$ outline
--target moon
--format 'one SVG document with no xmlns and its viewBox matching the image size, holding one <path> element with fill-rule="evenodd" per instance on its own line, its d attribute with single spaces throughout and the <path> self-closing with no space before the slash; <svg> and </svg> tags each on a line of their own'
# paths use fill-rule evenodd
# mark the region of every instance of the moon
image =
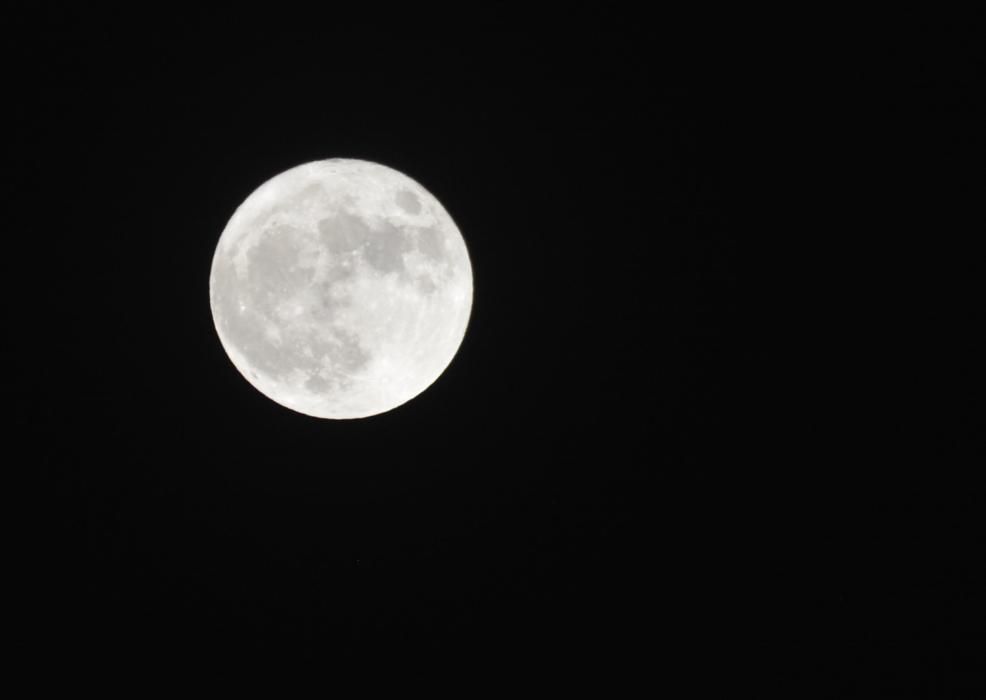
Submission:
<svg viewBox="0 0 986 700">
<path fill-rule="evenodd" d="M 303 164 L 276 175 L 252 192 L 234 213 L 220 236 L 213 258 L 210 277 L 210 304 L 215 327 L 226 354 L 247 381 L 268 398 L 294 411 L 319 418 L 348 419 L 367 417 L 395 409 L 427 389 L 448 367 L 463 340 L 471 311 L 473 289 L 471 264 L 461 232 L 438 200 L 413 179 L 387 166 L 362 160 L 336 158 Z"/>
</svg>

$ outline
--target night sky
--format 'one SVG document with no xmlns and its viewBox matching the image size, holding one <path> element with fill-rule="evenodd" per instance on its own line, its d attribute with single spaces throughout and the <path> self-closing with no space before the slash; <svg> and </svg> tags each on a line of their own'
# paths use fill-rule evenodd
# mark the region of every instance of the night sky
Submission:
<svg viewBox="0 0 986 700">
<path fill-rule="evenodd" d="M 873 173 L 937 170 L 947 161 L 972 169 L 971 155 L 981 148 L 982 82 L 962 41 L 937 65 L 889 51 L 880 58 L 898 73 L 852 71 L 852 86 L 838 82 L 834 60 L 794 65 L 795 34 L 770 48 L 728 30 L 682 32 L 676 21 L 577 6 L 560 16 L 465 10 L 411 20 L 251 11 L 179 13 L 55 11 L 19 15 L 11 29 L 15 165 L 25 195 L 8 203 L 32 261 L 13 255 L 3 265 L 22 291 L 10 320 L 31 343 L 15 348 L 31 360 L 9 390 L 23 408 L 11 426 L 31 447 L 7 464 L 43 476 L 42 498 L 24 528 L 33 576 L 23 606 L 35 620 L 22 646 L 38 667 L 112 674 L 131 669 L 309 664 L 328 673 L 352 663 L 422 655 L 437 667 L 467 661 L 498 669 L 642 679 L 670 692 L 679 682 L 771 686 L 782 668 L 803 688 L 830 681 L 845 696 L 908 688 L 934 693 L 974 687 L 982 636 L 964 622 L 982 601 L 981 492 L 940 476 L 950 460 L 935 452 L 935 470 L 910 471 L 878 450 L 849 447 L 882 427 L 907 432 L 874 408 L 878 425 L 864 421 L 866 399 L 840 389 L 850 372 L 872 377 L 851 358 L 853 346 L 889 376 L 914 364 L 873 344 L 901 331 L 904 309 L 847 316 L 852 339 L 818 331 L 839 315 L 817 306 L 850 301 L 848 278 L 827 262 L 883 273 L 863 261 L 881 247 L 860 242 L 881 202 L 911 195 Z M 451 366 L 430 389 L 392 412 L 356 421 L 321 421 L 282 408 L 253 389 L 228 361 L 213 328 L 207 286 L 213 250 L 230 215 L 257 185 L 294 165 L 333 156 L 378 161 L 414 177 L 440 200 L 459 226 L 471 255 L 475 294 L 469 330 Z M 919 147 L 921 128 L 944 116 L 951 135 Z M 805 278 L 818 268 L 830 286 L 796 302 Z M 835 251 L 821 230 L 858 237 Z M 890 282 L 906 282 L 898 256 Z M 862 164 L 844 157 L 868 145 Z M 910 160 L 895 149 L 910 136 Z"/>
</svg>

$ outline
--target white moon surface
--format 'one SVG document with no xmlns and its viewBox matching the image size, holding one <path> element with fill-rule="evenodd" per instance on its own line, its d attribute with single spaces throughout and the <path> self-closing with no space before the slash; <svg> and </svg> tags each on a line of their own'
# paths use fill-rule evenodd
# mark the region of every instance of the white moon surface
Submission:
<svg viewBox="0 0 986 700">
<path fill-rule="evenodd" d="M 274 176 L 249 195 L 232 216 L 219 239 L 210 271 L 210 303 L 217 334 L 234 367 L 260 392 L 288 409 L 319 418 L 348 419 L 381 414 L 406 402 L 429 387 L 449 365 L 463 340 L 471 310 L 473 289 L 472 270 L 465 243 L 455 223 L 436 198 L 410 177 L 383 165 L 355 159 L 332 159 L 304 164 Z"/>
</svg>

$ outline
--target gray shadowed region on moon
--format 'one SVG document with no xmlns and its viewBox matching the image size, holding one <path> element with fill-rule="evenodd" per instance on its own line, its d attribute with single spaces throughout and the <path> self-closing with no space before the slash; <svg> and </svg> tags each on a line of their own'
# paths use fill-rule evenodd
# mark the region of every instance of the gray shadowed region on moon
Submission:
<svg viewBox="0 0 986 700">
<path fill-rule="evenodd" d="M 213 259 L 210 281 L 210 302 L 218 336 L 233 364 L 258 391 L 285 407 L 311 416 L 340 419 L 365 417 L 392 410 L 427 389 L 449 365 L 464 337 L 472 303 L 472 271 L 464 240 L 450 216 L 436 199 L 414 180 L 386 166 L 359 160 L 333 159 L 304 164 L 279 174 L 254 191 L 234 213 L 221 236 Z"/>
</svg>

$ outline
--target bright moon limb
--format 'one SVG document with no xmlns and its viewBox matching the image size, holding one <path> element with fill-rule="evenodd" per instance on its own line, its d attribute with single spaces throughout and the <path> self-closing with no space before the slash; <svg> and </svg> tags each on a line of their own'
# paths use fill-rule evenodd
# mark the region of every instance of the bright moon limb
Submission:
<svg viewBox="0 0 986 700">
<path fill-rule="evenodd" d="M 386 412 L 417 396 L 435 381 L 448 366 L 463 340 L 472 305 L 472 270 L 464 240 L 455 223 L 435 197 L 408 176 L 380 164 L 352 159 L 332 159 L 303 164 L 273 177 L 248 196 L 232 216 L 218 242 L 210 274 L 210 303 L 218 338 L 235 367 L 258 391 L 285 407 L 315 417 L 337 419 L 361 418 Z"/>
</svg>

